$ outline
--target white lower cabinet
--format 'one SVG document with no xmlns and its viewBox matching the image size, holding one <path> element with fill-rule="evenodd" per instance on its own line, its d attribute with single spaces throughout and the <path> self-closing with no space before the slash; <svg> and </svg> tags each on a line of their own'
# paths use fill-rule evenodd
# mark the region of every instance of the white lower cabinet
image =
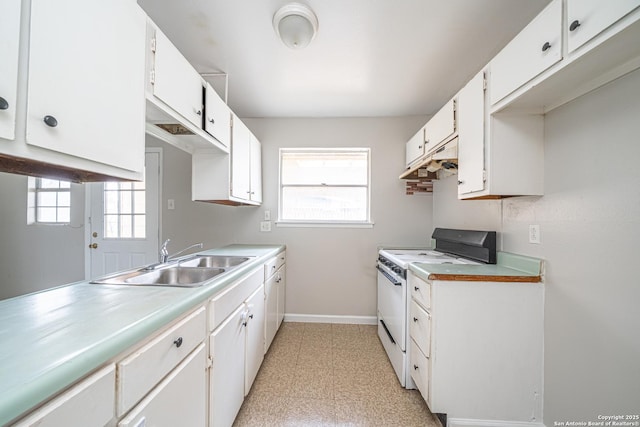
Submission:
<svg viewBox="0 0 640 427">
<path fill-rule="evenodd" d="M 211 360 L 211 366 L 209 386 L 209 426 L 224 427 L 232 425 L 245 397 L 249 391 L 260 367 L 264 356 L 264 333 L 265 305 L 262 269 L 257 269 L 248 277 L 233 285 L 220 297 L 214 298 L 210 305 L 212 324 L 215 328 L 210 337 L 209 356 Z M 224 312 L 233 305 L 236 309 L 222 321 L 217 323 L 219 316 L 214 315 L 215 311 Z M 240 297 L 242 302 L 237 302 Z"/>
<path fill-rule="evenodd" d="M 244 388 L 246 340 L 245 333 L 246 313 L 244 304 L 236 309 L 212 334 L 210 338 L 210 356 L 212 363 L 210 378 L 210 398 L 209 419 L 210 425 L 218 427 L 231 426 L 244 400 Z"/>
<path fill-rule="evenodd" d="M 426 281 L 409 272 L 408 283 L 412 291 L 410 333 L 410 359 L 411 375 L 432 412 L 447 414 L 448 419 L 481 420 L 484 425 L 492 419 L 506 425 L 542 422 L 543 353 L 543 285 L 539 283 L 438 281 Z"/>
<path fill-rule="evenodd" d="M 285 312 L 286 278 L 286 254 L 283 252 L 265 263 L 265 353 L 270 346 L 277 332 L 283 321 Z"/>
<path fill-rule="evenodd" d="M 102 427 L 115 420 L 114 408 L 115 398 L 115 366 L 111 364 L 78 383 L 57 397 L 14 425 L 14 427 L 57 427 L 61 426 L 70 427 Z"/>
<path fill-rule="evenodd" d="M 124 418 L 118 423 L 118 427 L 172 427 L 177 426 L 194 427 L 206 426 L 206 354 L 205 345 L 202 343 L 165 378 Z"/>
<path fill-rule="evenodd" d="M 264 359 L 265 337 L 265 298 L 264 287 L 262 284 L 249 298 L 246 304 L 247 308 L 246 341 L 245 381 L 244 396 L 248 394 Z"/>
</svg>

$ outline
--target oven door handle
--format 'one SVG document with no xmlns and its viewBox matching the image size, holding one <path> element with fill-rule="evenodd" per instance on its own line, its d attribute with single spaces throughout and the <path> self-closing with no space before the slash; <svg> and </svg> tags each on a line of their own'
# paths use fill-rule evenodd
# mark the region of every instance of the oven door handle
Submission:
<svg viewBox="0 0 640 427">
<path fill-rule="evenodd" d="M 379 265 L 375 267 L 379 270 L 377 271 L 381 272 L 394 286 L 402 286 L 402 282 L 396 280 L 394 277 L 384 270 L 379 266 Z"/>
<path fill-rule="evenodd" d="M 396 343 L 386 325 L 384 321 L 385 320 L 380 319 L 379 321 L 383 327 L 383 328 L 388 336 L 392 343 L 392 344 L 396 344 Z"/>
</svg>

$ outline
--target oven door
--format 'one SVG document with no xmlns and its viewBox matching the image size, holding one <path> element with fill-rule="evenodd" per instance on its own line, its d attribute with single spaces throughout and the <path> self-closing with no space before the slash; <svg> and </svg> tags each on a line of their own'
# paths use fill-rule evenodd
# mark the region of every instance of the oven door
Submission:
<svg viewBox="0 0 640 427">
<path fill-rule="evenodd" d="M 379 316 L 383 326 L 389 334 L 391 339 L 396 342 L 403 352 L 406 351 L 406 324 L 405 320 L 406 316 L 406 305 L 407 291 L 406 281 L 402 278 L 389 272 L 382 267 L 378 266 L 377 286 L 378 290 L 378 299 L 377 304 Z"/>
</svg>

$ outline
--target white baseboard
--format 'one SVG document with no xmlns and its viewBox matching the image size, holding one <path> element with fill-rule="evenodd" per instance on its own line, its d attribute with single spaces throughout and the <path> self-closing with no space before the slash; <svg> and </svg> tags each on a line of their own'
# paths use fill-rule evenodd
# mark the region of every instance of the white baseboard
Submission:
<svg viewBox="0 0 640 427">
<path fill-rule="evenodd" d="M 447 420 L 448 427 L 545 427 L 545 425 L 541 422 L 506 421 L 500 420 L 483 420 L 471 419 L 449 418 Z"/>
<path fill-rule="evenodd" d="M 284 319 L 285 322 L 294 322 L 317 323 L 347 324 L 354 324 L 377 325 L 377 316 L 359 316 L 337 315 L 319 315 L 297 314 L 286 313 Z"/>
</svg>

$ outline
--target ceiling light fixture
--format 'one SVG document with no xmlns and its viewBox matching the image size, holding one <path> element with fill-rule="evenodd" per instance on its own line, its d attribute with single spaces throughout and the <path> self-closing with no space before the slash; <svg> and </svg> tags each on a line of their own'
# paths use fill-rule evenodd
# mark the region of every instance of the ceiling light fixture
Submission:
<svg viewBox="0 0 640 427">
<path fill-rule="evenodd" d="M 276 33 L 285 45 L 293 49 L 300 49 L 306 47 L 314 38 L 318 28 L 318 20 L 314 12 L 308 6 L 298 3 L 290 3 L 280 8 L 273 16 L 273 26 Z"/>
</svg>

